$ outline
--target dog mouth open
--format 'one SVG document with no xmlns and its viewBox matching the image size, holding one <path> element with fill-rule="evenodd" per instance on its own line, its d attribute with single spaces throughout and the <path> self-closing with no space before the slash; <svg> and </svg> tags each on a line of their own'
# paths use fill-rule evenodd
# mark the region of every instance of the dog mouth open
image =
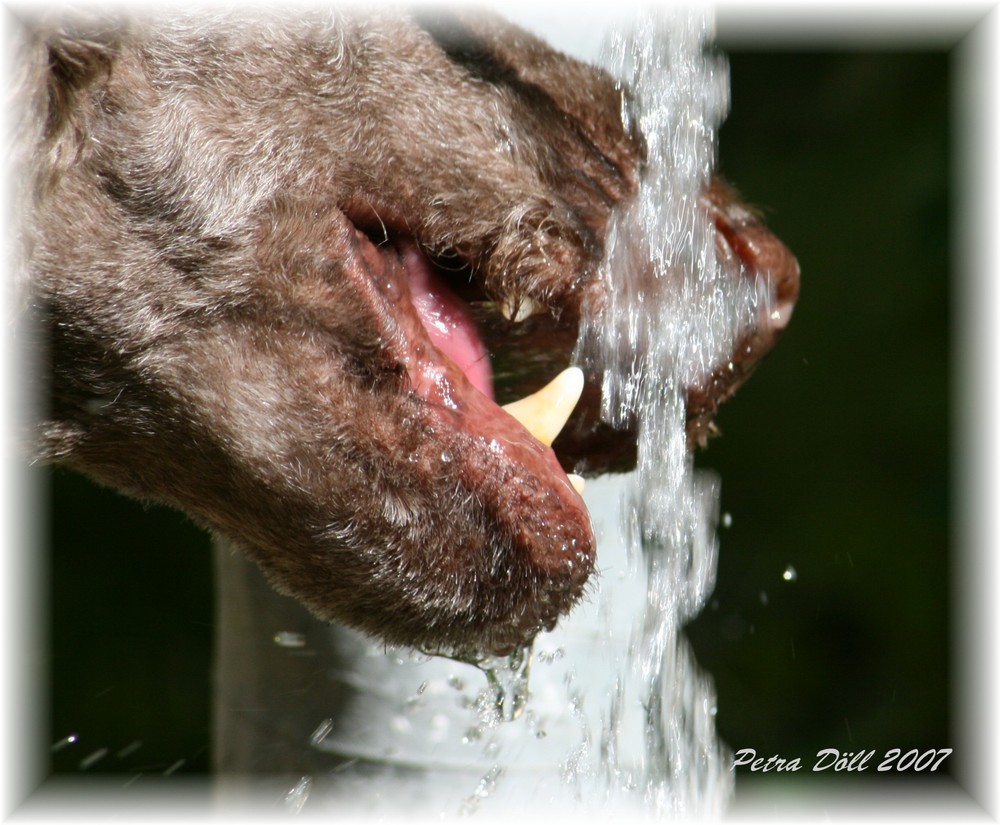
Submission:
<svg viewBox="0 0 1000 825">
<path fill-rule="evenodd" d="M 349 226 L 351 255 L 344 270 L 365 307 L 366 322 L 376 324 L 384 371 L 396 377 L 387 383 L 405 429 L 386 436 L 385 449 L 403 453 L 398 480 L 388 480 L 387 502 L 405 500 L 406 477 L 423 490 L 437 486 L 461 506 L 440 509 L 451 514 L 452 521 L 418 535 L 390 503 L 384 510 L 386 520 L 400 522 L 399 576 L 412 583 L 420 608 L 421 633 L 438 648 L 476 637 L 481 650 L 502 654 L 552 626 L 582 595 L 595 566 L 596 545 L 578 474 L 627 469 L 634 462 L 635 431 L 617 431 L 600 421 L 599 377 L 569 366 L 576 344 L 582 292 L 593 298 L 602 288 L 596 275 L 584 280 L 566 306 L 543 307 L 529 296 L 488 296 L 472 270 L 432 256 L 412 237 Z M 703 200 L 716 225 L 719 253 L 743 277 L 768 277 L 775 295 L 768 314 L 738 342 L 728 368 L 688 392 L 688 429 L 691 442 L 703 442 L 712 429 L 713 415 L 775 342 L 786 325 L 798 291 L 798 265 L 787 249 L 722 187 L 712 187 Z M 401 626 L 415 627 L 403 599 L 397 606 Z M 403 431 L 404 444 L 388 444 Z"/>
<path fill-rule="evenodd" d="M 562 364 L 546 387 L 509 405 L 497 403 L 498 395 L 511 393 L 509 380 L 495 386 L 491 347 L 500 332 L 513 326 L 465 270 L 450 272 L 435 263 L 414 239 L 405 235 L 374 238 L 352 225 L 346 274 L 378 334 L 382 372 L 394 378 L 380 383 L 379 392 L 388 397 L 400 426 L 371 437 L 399 459 L 398 478 L 383 480 L 386 501 L 405 502 L 410 491 L 424 499 L 439 494 L 448 506 L 386 507 L 385 518 L 399 536 L 394 579 L 410 582 L 411 592 L 396 605 L 400 626 L 413 629 L 407 603 L 419 604 L 422 646 L 448 649 L 450 640 L 476 639 L 484 651 L 502 654 L 551 626 L 581 595 L 594 568 L 596 549 L 588 511 L 581 496 L 583 479 L 565 471 L 551 445 L 576 404 L 585 383 L 581 370 L 567 367 L 571 349 L 558 353 Z M 415 519 L 399 518 L 399 510 L 418 510 L 433 522 L 437 513 L 450 514 L 449 521 L 421 531 Z"/>
<path fill-rule="evenodd" d="M 469 388 L 457 388 L 440 365 L 442 357 L 460 370 L 473 390 L 497 404 L 490 350 L 481 336 L 470 302 L 462 301 L 440 272 L 411 239 L 399 239 L 395 245 L 407 274 L 411 302 L 438 358 L 427 358 L 423 349 L 406 365 L 411 383 L 421 397 L 458 408 L 453 393 L 465 394 Z M 583 371 L 576 367 L 567 367 L 543 387 L 531 394 L 490 411 L 494 417 L 491 427 L 511 440 L 524 434 L 511 429 L 508 417 L 513 419 L 534 439 L 549 448 L 566 423 L 580 398 L 584 384 Z M 526 319 L 539 305 L 527 298 L 515 311 L 508 307 L 498 307 L 494 310 L 513 324 Z M 561 473 L 576 492 L 581 494 L 585 483 L 581 475 Z M 488 311 L 479 300 L 481 315 Z M 552 468 L 555 476 L 561 481 L 559 472 Z"/>
</svg>

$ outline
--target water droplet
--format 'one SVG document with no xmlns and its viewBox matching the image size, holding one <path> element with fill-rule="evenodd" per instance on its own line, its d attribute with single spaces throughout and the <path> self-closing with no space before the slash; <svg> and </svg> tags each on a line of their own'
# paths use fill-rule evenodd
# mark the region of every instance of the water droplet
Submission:
<svg viewBox="0 0 1000 825">
<path fill-rule="evenodd" d="M 333 720 L 330 718 L 325 718 L 313 732 L 310 737 L 310 744 L 314 747 L 318 747 L 333 729 Z"/>
<path fill-rule="evenodd" d="M 479 803 L 486 799 L 495 792 L 498 782 L 504 771 L 502 767 L 495 765 L 483 776 L 474 792 L 462 803 L 459 813 L 464 816 L 473 814 L 477 810 Z"/>
<path fill-rule="evenodd" d="M 123 759 L 129 756 L 142 746 L 141 740 L 136 740 L 119 750 L 116 754 L 117 759 Z"/>
<path fill-rule="evenodd" d="M 306 639 L 303 633 L 287 631 L 278 631 L 273 638 L 273 642 L 280 647 L 293 648 L 303 648 L 306 643 Z"/>
<path fill-rule="evenodd" d="M 760 601 L 762 605 L 767 606 L 768 602 L 768 597 L 766 591 L 760 591 L 759 596 Z"/>
<path fill-rule="evenodd" d="M 389 298 L 394 300 L 398 299 L 401 293 L 400 285 L 395 278 L 390 277 L 386 277 L 378 280 L 381 286 L 385 295 Z"/>
<path fill-rule="evenodd" d="M 732 518 L 731 513 L 727 512 L 722 515 L 721 521 L 721 525 L 723 528 L 727 528 L 731 527 L 732 523 Z"/>
<path fill-rule="evenodd" d="M 487 677 L 488 687 L 479 697 L 480 715 L 484 722 L 491 725 L 497 724 L 501 721 L 511 721 L 519 718 L 528 699 L 528 684 L 533 656 L 531 645 L 518 649 L 508 657 L 501 659 L 489 659 L 477 664 Z"/>
<path fill-rule="evenodd" d="M 108 753 L 108 748 L 99 748 L 81 760 L 79 764 L 80 770 L 87 770 L 105 757 Z"/>
<path fill-rule="evenodd" d="M 52 752 L 56 752 L 70 745 L 75 744 L 78 740 L 78 736 L 75 734 L 70 734 L 53 744 L 51 748 Z"/>
<path fill-rule="evenodd" d="M 167 769 L 163 771 L 162 775 L 165 777 L 171 776 L 175 773 L 182 767 L 186 764 L 186 759 L 179 759 L 170 765 Z"/>
<path fill-rule="evenodd" d="M 546 664 L 551 664 L 564 657 L 565 651 L 561 646 L 550 651 L 539 651 L 536 655 L 539 662 Z"/>
<path fill-rule="evenodd" d="M 453 457 L 451 452 L 447 450 L 443 450 L 441 454 L 441 459 L 444 463 L 448 463 L 452 461 Z"/>
<path fill-rule="evenodd" d="M 797 581 L 797 572 L 792 565 L 788 565 L 782 574 L 783 580 L 790 582 Z"/>
<path fill-rule="evenodd" d="M 547 736 L 547 732 L 544 728 L 542 723 L 539 719 L 537 714 L 530 710 L 526 712 L 525 717 L 528 731 L 535 736 L 536 739 L 543 739 Z"/>
<path fill-rule="evenodd" d="M 287 811 L 291 813 L 296 814 L 300 812 L 308 798 L 312 784 L 312 779 L 308 776 L 303 776 L 296 784 L 284 797 L 284 805 Z"/>
</svg>

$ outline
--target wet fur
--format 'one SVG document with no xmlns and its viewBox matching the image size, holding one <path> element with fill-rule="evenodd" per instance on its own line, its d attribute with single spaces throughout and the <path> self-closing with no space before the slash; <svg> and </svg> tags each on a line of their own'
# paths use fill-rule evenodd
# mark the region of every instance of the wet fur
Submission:
<svg viewBox="0 0 1000 825">
<path fill-rule="evenodd" d="M 325 11 L 304 16 L 127 18 L 48 16 L 25 21 L 16 63 L 18 98 L 14 183 L 17 214 L 18 340 L 37 361 L 36 416 L 27 426 L 35 460 L 67 464 L 132 495 L 171 504 L 235 540 L 282 591 L 294 595 L 324 619 L 347 623 L 392 642 L 455 650 L 504 649 L 550 623 L 580 595 L 520 552 L 487 503 L 492 493 L 434 458 L 445 448 L 463 448 L 452 434 L 420 425 L 422 413 L 356 285 L 365 254 L 354 228 L 402 233 L 475 269 L 489 293 L 518 299 L 528 294 L 557 312 L 572 311 L 593 277 L 610 208 L 634 187 L 637 145 L 621 124 L 621 93 L 606 77 L 498 21 L 433 14 L 366 16 Z"/>
</svg>

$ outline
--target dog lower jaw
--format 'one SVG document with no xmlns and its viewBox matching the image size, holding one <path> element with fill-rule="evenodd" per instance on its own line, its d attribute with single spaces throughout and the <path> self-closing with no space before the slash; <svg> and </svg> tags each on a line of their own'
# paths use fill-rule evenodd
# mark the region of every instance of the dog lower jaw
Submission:
<svg viewBox="0 0 1000 825">
<path fill-rule="evenodd" d="M 408 421 L 406 438 L 414 451 L 400 471 L 414 474 L 412 481 L 401 477 L 398 483 L 453 486 L 470 510 L 461 517 L 481 523 L 482 535 L 461 532 L 449 539 L 448 527 L 427 546 L 407 543 L 399 562 L 401 576 L 412 582 L 415 601 L 437 606 L 424 614 L 430 623 L 421 631 L 405 605 L 397 605 L 407 633 L 391 641 L 464 656 L 504 653 L 531 640 L 541 630 L 551 628 L 582 596 L 595 564 L 596 547 L 587 507 L 553 451 L 518 420 L 494 402 L 491 383 L 476 354 L 489 355 L 456 298 L 426 295 L 433 321 L 447 328 L 430 332 L 416 305 L 414 291 L 433 285 L 436 279 L 420 268 L 432 266 L 411 241 L 395 241 L 377 246 L 363 233 L 353 228 L 352 250 L 344 271 L 383 340 L 379 361 L 403 380 L 384 385 L 385 392 L 400 393 L 400 422 Z M 547 409 L 540 423 L 528 421 L 537 431 L 552 430 Z M 455 363 L 472 353 L 472 376 Z"/>
</svg>

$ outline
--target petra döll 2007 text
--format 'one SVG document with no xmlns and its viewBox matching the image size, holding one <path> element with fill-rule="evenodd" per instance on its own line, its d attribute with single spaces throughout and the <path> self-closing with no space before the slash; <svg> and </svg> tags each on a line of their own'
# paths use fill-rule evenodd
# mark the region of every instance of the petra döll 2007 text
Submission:
<svg viewBox="0 0 1000 825">
<path fill-rule="evenodd" d="M 950 748 L 926 750 L 911 749 L 907 751 L 897 748 L 888 749 L 876 763 L 876 750 L 864 750 L 853 752 L 845 752 L 832 748 L 826 748 L 817 752 L 811 766 L 813 772 L 831 771 L 836 772 L 862 772 L 871 768 L 879 772 L 936 772 L 952 752 Z M 789 759 L 776 755 L 758 757 L 754 749 L 742 749 L 735 752 L 734 767 L 748 767 L 751 772 L 788 771 L 798 771 L 808 766 L 798 757 Z"/>
</svg>

